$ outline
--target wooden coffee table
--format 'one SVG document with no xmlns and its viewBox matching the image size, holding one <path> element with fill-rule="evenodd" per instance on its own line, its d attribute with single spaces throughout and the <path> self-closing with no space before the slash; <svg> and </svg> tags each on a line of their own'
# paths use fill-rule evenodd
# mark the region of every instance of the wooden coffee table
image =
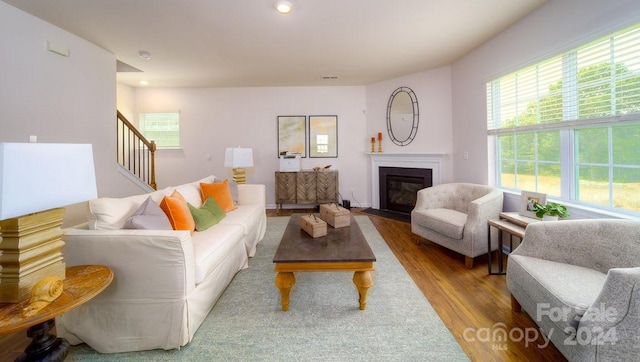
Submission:
<svg viewBox="0 0 640 362">
<path fill-rule="evenodd" d="M 359 310 L 365 310 L 367 302 L 367 293 L 373 282 L 371 273 L 374 269 L 373 263 L 377 260 L 352 215 L 349 227 L 335 228 L 328 226 L 327 236 L 317 238 L 313 238 L 300 228 L 300 217 L 304 214 L 293 214 L 284 233 L 273 260 L 277 274 L 275 280 L 275 285 L 280 289 L 282 310 L 287 311 L 289 307 L 290 293 L 295 283 L 294 272 L 324 272 L 328 271 L 347 272 L 354 272 L 353 279 L 359 294 Z"/>
</svg>

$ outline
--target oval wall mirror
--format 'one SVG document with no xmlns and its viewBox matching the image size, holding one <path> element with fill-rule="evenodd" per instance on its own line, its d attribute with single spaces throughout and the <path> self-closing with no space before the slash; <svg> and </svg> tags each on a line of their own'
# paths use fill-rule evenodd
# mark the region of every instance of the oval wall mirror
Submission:
<svg viewBox="0 0 640 362">
<path fill-rule="evenodd" d="M 414 92 L 409 87 L 400 87 L 391 94 L 388 104 L 387 111 L 387 127 L 389 136 L 396 145 L 405 146 L 411 143 L 416 136 L 419 122 L 418 102 Z"/>
</svg>

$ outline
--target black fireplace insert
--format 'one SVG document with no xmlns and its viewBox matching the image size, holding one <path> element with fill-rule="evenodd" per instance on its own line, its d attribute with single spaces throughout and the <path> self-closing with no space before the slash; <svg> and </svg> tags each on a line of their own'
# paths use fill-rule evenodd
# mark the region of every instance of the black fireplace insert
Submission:
<svg viewBox="0 0 640 362">
<path fill-rule="evenodd" d="M 388 167 L 379 167 L 379 185 L 380 209 L 402 213 L 409 214 L 414 207 L 417 199 L 417 192 L 421 189 L 432 186 L 432 169 L 416 168 Z"/>
</svg>

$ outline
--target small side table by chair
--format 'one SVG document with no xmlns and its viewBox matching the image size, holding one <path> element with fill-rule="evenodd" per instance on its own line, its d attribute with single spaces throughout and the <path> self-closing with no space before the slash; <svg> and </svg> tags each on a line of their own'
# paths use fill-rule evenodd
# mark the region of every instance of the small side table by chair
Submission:
<svg viewBox="0 0 640 362">
<path fill-rule="evenodd" d="M 490 275 L 502 275 L 506 274 L 504 263 L 504 254 L 510 254 L 513 248 L 513 238 L 516 237 L 521 241 L 523 239 L 526 227 L 530 223 L 540 221 L 540 220 L 522 216 L 515 212 L 503 212 L 499 214 L 500 218 L 499 220 L 488 220 L 488 270 Z M 498 270 L 494 272 L 492 266 L 491 235 L 491 227 L 497 228 L 499 233 L 498 240 L 498 247 L 497 254 Z M 503 247 L 503 234 L 505 233 L 509 235 L 509 250 L 505 251 Z"/>
<path fill-rule="evenodd" d="M 59 297 L 34 315 L 29 317 L 23 317 L 23 310 L 29 303 L 29 299 L 19 303 L 0 304 L 0 334 L 10 334 L 28 328 L 27 336 L 33 339 L 22 354 L 15 361 L 61 361 L 65 359 L 68 352 L 69 342 L 48 333 L 55 325 L 55 317 L 60 315 L 88 301 L 101 292 L 113 281 L 113 272 L 105 266 L 89 265 L 67 267 L 63 291 Z"/>
</svg>

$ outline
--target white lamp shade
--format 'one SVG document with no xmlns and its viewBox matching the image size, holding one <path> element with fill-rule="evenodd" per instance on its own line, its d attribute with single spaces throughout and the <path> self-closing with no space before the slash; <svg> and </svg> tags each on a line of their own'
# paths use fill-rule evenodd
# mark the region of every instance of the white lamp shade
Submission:
<svg viewBox="0 0 640 362">
<path fill-rule="evenodd" d="M 97 197 L 96 181 L 92 148 L 91 144 L 14 143 L 13 143 L 0 143 L 0 220 L 26 215 L 32 213 L 69 205 L 89 200 Z"/>
<path fill-rule="evenodd" d="M 225 154 L 225 160 L 224 167 L 238 168 L 253 167 L 253 157 L 251 148 L 239 148 L 227 148 Z"/>
</svg>

